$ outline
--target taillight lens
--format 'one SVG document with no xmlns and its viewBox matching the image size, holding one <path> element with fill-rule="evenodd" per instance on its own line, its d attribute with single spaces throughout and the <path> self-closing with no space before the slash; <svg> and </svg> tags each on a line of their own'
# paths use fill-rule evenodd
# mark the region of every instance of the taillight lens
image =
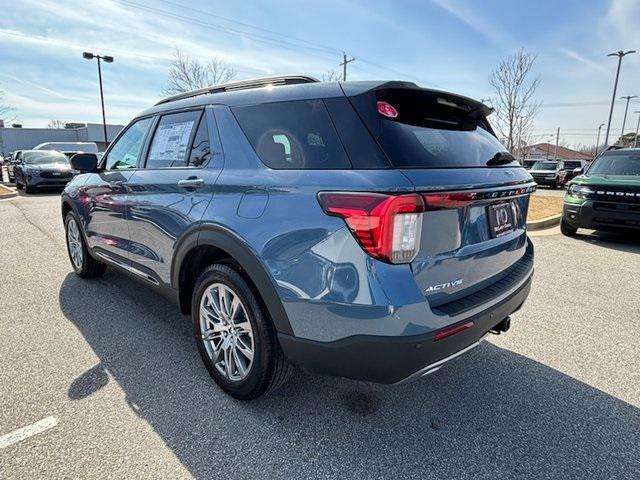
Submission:
<svg viewBox="0 0 640 480">
<path fill-rule="evenodd" d="M 390 263 L 398 264 L 411 262 L 417 254 L 420 246 L 420 236 L 422 228 L 422 214 L 425 210 L 425 205 L 421 196 L 416 194 L 398 195 L 391 195 L 372 193 L 323 192 L 319 194 L 319 201 L 325 213 L 343 218 L 359 243 L 366 252 L 377 259 Z"/>
</svg>

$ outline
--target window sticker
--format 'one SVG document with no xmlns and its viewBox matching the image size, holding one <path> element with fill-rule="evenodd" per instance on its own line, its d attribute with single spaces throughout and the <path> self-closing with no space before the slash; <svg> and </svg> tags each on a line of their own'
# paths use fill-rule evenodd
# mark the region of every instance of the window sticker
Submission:
<svg viewBox="0 0 640 480">
<path fill-rule="evenodd" d="M 170 165 L 176 162 L 183 162 L 187 151 L 190 135 L 194 125 L 194 120 L 176 123 L 169 123 L 159 126 L 154 137 L 153 143 L 149 155 L 149 162 L 166 162 Z"/>
</svg>

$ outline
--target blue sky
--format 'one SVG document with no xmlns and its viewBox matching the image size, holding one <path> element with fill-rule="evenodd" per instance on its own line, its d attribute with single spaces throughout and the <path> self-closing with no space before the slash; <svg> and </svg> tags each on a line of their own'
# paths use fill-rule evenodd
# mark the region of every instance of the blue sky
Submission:
<svg viewBox="0 0 640 480">
<path fill-rule="evenodd" d="M 114 55 L 116 61 L 103 69 L 108 123 L 125 123 L 160 97 L 174 49 L 204 61 L 214 55 L 235 65 L 239 78 L 285 73 L 305 73 L 318 76 L 330 69 L 337 69 L 343 49 L 357 60 L 349 65 L 349 79 L 402 79 L 479 98 L 493 95 L 486 77 L 501 59 L 520 48 L 538 53 L 535 69 L 543 81 L 536 98 L 544 104 L 536 123 L 537 140 L 547 140 L 559 125 L 562 129 L 561 140 L 568 144 L 594 144 L 597 125 L 606 122 L 616 62 L 605 54 L 621 49 L 640 49 L 640 0 L 539 0 L 534 2 L 513 0 L 334 1 L 328 0 L 259 2 L 255 0 L 228 2 L 173 0 L 65 0 L 21 0 L 4 9 L 0 21 L 0 89 L 5 92 L 5 101 L 15 108 L 13 116 L 27 126 L 45 126 L 50 119 L 100 122 L 96 65 L 81 58 L 82 50 Z M 640 54 L 625 57 L 618 96 L 640 94 Z M 621 129 L 624 104 L 616 103 L 612 132 L 617 135 Z M 628 118 L 626 131 L 634 130 L 637 114 Z M 640 110 L 640 101 L 632 101 L 629 111 Z"/>
</svg>

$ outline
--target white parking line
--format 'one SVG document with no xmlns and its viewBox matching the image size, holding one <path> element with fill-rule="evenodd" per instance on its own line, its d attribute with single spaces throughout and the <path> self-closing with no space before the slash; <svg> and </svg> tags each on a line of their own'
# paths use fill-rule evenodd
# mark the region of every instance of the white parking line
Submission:
<svg viewBox="0 0 640 480">
<path fill-rule="evenodd" d="M 0 449 L 2 449 L 26 439 L 30 437 L 44 432 L 54 427 L 58 424 L 58 418 L 51 416 L 49 416 L 37 422 L 9 433 L 0 437 Z"/>
</svg>

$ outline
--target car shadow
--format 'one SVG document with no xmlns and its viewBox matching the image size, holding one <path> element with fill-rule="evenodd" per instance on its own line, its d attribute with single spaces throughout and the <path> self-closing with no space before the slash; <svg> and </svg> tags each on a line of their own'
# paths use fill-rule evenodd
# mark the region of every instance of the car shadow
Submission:
<svg viewBox="0 0 640 480">
<path fill-rule="evenodd" d="M 619 251 L 635 253 L 640 253 L 640 232 L 611 232 L 601 231 L 579 230 L 573 238 L 580 241 Z"/>
<path fill-rule="evenodd" d="M 68 398 L 84 402 L 112 378 L 122 389 L 131 408 L 154 429 L 185 467 L 197 478 L 223 476 L 231 478 L 267 477 L 290 478 L 308 477 L 409 478 L 638 478 L 640 409 L 545 365 L 487 342 L 426 379 L 402 386 L 385 386 L 299 373 L 285 387 L 270 396 L 251 402 L 239 402 L 223 394 L 213 383 L 201 363 L 193 341 L 190 322 L 172 303 L 126 276 L 110 269 L 102 280 L 84 281 L 69 273 L 60 288 L 58 301 L 66 317 L 78 328 L 101 362 L 69 383 Z"/>
<path fill-rule="evenodd" d="M 60 197 L 63 189 L 50 189 L 36 190 L 27 194 L 24 189 L 20 189 L 16 188 L 16 192 L 19 197 L 53 197 L 55 196 Z"/>
</svg>

